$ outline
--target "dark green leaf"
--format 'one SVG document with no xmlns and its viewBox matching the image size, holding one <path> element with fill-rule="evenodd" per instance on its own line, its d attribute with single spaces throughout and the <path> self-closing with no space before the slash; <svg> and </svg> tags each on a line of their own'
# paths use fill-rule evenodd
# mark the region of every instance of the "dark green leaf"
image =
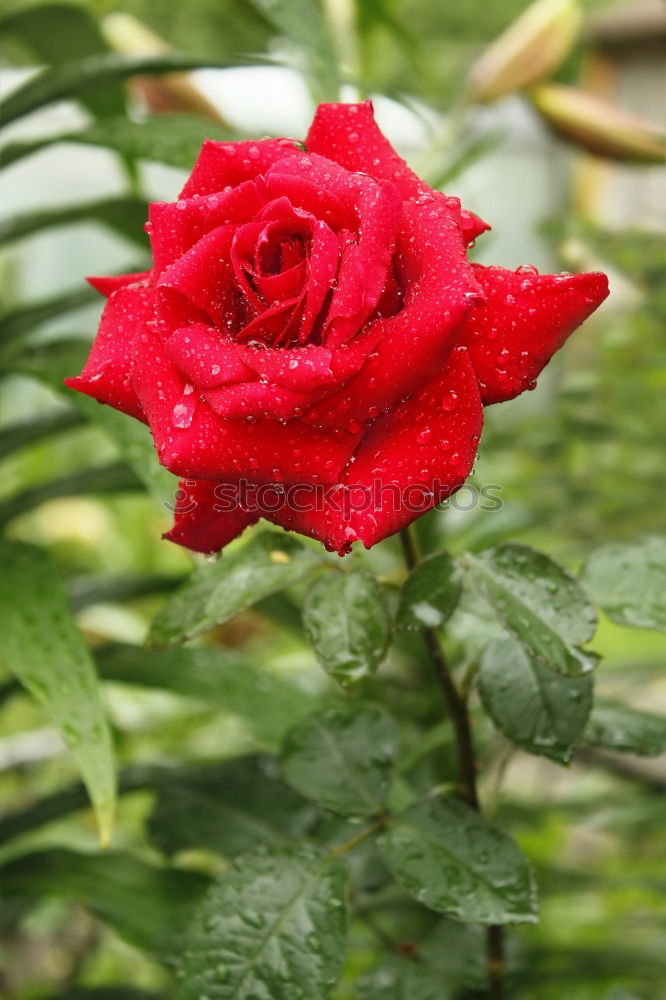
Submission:
<svg viewBox="0 0 666 1000">
<path fill-rule="evenodd" d="M 423 800 L 396 817 L 378 841 L 383 858 L 398 880 L 425 906 L 463 921 L 493 924 L 536 921 L 536 892 L 528 863 L 513 841 L 499 829 L 486 823 L 475 810 L 458 800 L 452 798 Z"/>
<path fill-rule="evenodd" d="M 123 463 L 114 463 L 109 465 L 80 470 L 58 479 L 41 484 L 7 500 L 0 505 L 0 526 L 50 500 L 59 498 L 84 494 L 100 494 L 126 492 L 131 492 L 141 488 L 141 482 L 132 470 Z"/>
<path fill-rule="evenodd" d="M 0 845 L 25 833 L 32 832 L 43 826 L 79 810 L 87 808 L 89 804 L 89 798 L 84 785 L 78 782 L 34 802 L 27 806 L 5 814 L 0 819 Z M 137 765 L 125 768 L 118 773 L 118 794 L 125 794 L 138 790 L 159 787 L 161 782 L 171 780 L 174 775 L 174 767 L 164 765 Z"/>
<path fill-rule="evenodd" d="M 666 717 L 652 714 L 609 701 L 599 701 L 594 705 L 585 735 L 585 743 L 608 749 L 648 756 L 656 756 L 666 751 Z"/>
<path fill-rule="evenodd" d="M 134 986 L 121 983 L 113 986 L 86 987 L 76 986 L 68 988 L 65 992 L 50 994 L 42 1000 L 164 1000 L 163 994 L 152 993 Z"/>
<path fill-rule="evenodd" d="M 95 575 L 72 578 L 69 583 L 70 607 L 75 612 L 95 604 L 130 600 L 144 596 L 170 592 L 183 582 L 184 575 L 146 574 L 135 573 L 121 576 Z M 130 645 L 129 649 L 136 649 Z"/>
<path fill-rule="evenodd" d="M 99 697 L 96 674 L 87 648 L 71 617 L 64 588 L 49 557 L 39 549 L 19 543 L 0 542 L 0 563 L 4 569 L 0 577 L 0 663 L 15 674 L 40 703 L 59 730 L 76 759 L 96 812 L 101 838 L 105 844 L 109 839 L 113 820 L 115 796 L 115 779 L 110 735 Z"/>
<path fill-rule="evenodd" d="M 272 532 L 263 532 L 253 537 L 245 545 L 220 558 L 217 563 L 200 567 L 166 603 L 153 622 L 150 637 L 151 642 L 157 646 L 181 642 L 228 620 L 269 594 L 294 584 L 312 573 L 322 565 L 322 560 L 315 552 L 294 538 Z"/>
<path fill-rule="evenodd" d="M 457 921 L 444 919 L 439 922 L 423 941 L 420 950 L 425 961 L 440 972 L 443 980 L 452 988 L 483 989 L 487 983 L 487 971 L 485 957 L 485 928 L 477 924 L 464 924 Z M 511 957 L 509 953 L 507 965 L 511 967 Z"/>
<path fill-rule="evenodd" d="M 15 309 L 0 316 L 0 341 L 4 344 L 26 333 L 30 333 L 41 324 L 51 320 L 67 312 L 89 304 L 99 299 L 98 293 L 89 286 L 85 285 L 75 290 L 49 298 L 30 305 L 20 306 Z"/>
<path fill-rule="evenodd" d="M 22 421 L 7 425 L 0 433 L 0 458 L 4 458 L 15 451 L 51 436 L 81 426 L 84 418 L 75 410 L 61 409 L 48 415 Z"/>
<path fill-rule="evenodd" d="M 590 713 L 593 696 L 593 681 L 590 676 L 568 677 L 555 673 L 527 654 L 519 644 L 511 640 L 501 640 L 489 644 L 481 659 L 478 684 L 483 706 L 499 729 L 509 740 L 531 753 L 543 755 L 564 763 L 570 760 L 574 748 L 581 738 Z"/>
<path fill-rule="evenodd" d="M 338 978 L 344 957 L 346 915 L 344 906 L 345 870 L 341 864 L 310 848 L 257 848 L 238 859 L 209 892 L 198 910 L 190 932 L 185 939 L 180 974 L 179 1000 L 200 1000 L 204 995 L 213 1000 L 252 1000 L 257 997 L 273 1000 L 327 1000 Z"/>
<path fill-rule="evenodd" d="M 32 345 L 19 351 L 5 351 L 0 357 L 0 370 L 3 374 L 16 373 L 33 377 L 57 391 L 65 392 L 64 378 L 80 371 L 90 350 L 90 340 L 82 337 L 64 337 L 57 340 L 42 344 Z M 73 394 L 67 389 L 68 397 L 73 400 Z"/>
<path fill-rule="evenodd" d="M 147 426 L 140 422 L 130 419 L 123 413 L 109 406 L 101 405 L 91 397 L 81 393 L 71 392 L 70 396 L 75 405 L 94 423 L 102 429 L 116 446 L 119 454 L 137 479 L 160 505 L 173 504 L 178 485 L 177 478 L 160 465 L 151 435 Z"/>
<path fill-rule="evenodd" d="M 46 229 L 89 221 L 97 221 L 109 227 L 145 249 L 146 245 L 146 237 L 143 228 L 147 215 L 147 203 L 141 198 L 114 198 L 90 202 L 71 204 L 61 208 L 45 209 L 24 214 L 0 223 L 0 243 L 6 243 L 29 236 Z"/>
<path fill-rule="evenodd" d="M 322 17 L 322 9 L 318 0 L 251 0 L 252 4 L 269 20 L 279 34 L 296 48 L 298 56 L 305 59 L 315 101 L 334 101 L 339 99 L 340 80 L 338 70 L 338 62 L 333 42 L 333 33 Z"/>
<path fill-rule="evenodd" d="M 303 606 L 303 621 L 306 634 L 323 668 L 344 687 L 349 687 L 375 671 L 386 653 L 390 637 L 390 623 L 382 592 L 375 578 L 365 569 L 353 569 L 348 572 L 331 572 L 321 576 L 309 590 Z"/>
<path fill-rule="evenodd" d="M 447 552 L 439 552 L 420 562 L 410 574 L 401 591 L 396 618 L 398 626 L 409 629 L 418 629 L 438 627 L 448 619 L 455 609 L 460 598 L 462 587 L 462 576 L 459 566 Z"/>
<path fill-rule="evenodd" d="M 97 53 L 108 52 L 109 48 L 94 17 L 81 3 L 59 3 L 50 1 L 46 3 L 31 4 L 9 12 L 0 18 L 0 32 L 5 37 L 14 35 L 36 56 L 38 62 L 57 65 Z M 83 93 L 79 99 L 96 115 L 122 114 L 125 104 L 121 89 L 117 85 L 104 88 L 92 93 Z"/>
<path fill-rule="evenodd" d="M 177 52 L 165 52 L 155 56 L 127 56 L 112 54 L 104 54 L 46 69 L 30 79 L 5 98 L 3 109 L 3 124 L 7 124 L 53 102 L 88 95 L 89 90 L 112 81 L 124 80 L 136 75 L 155 75 L 182 70 L 201 68 L 225 68 L 231 65 L 247 64 L 249 60 L 241 57 L 219 59 L 200 57 Z M 266 60 L 256 55 L 252 61 L 257 64 Z"/>
<path fill-rule="evenodd" d="M 97 652 L 98 667 L 104 679 L 172 691 L 201 700 L 216 708 L 220 707 L 243 718 L 258 738 L 273 746 L 279 741 L 287 728 L 308 712 L 312 705 L 312 698 L 290 682 L 258 668 L 241 655 L 224 649 L 183 647 L 159 650 L 149 650 L 127 645 L 113 645 Z"/>
<path fill-rule="evenodd" d="M 125 117 L 109 119 L 90 125 L 83 129 L 48 136 L 35 140 L 9 143 L 2 149 L 0 157 L 2 165 L 6 167 L 46 147 L 63 142 L 101 147 L 111 150 L 130 160 L 144 160 L 162 163 L 177 168 L 190 169 L 203 142 L 207 138 L 219 141 L 239 139 L 238 134 L 214 122 L 185 114 L 167 113 L 145 118 L 141 121 L 133 121 Z M 145 240 L 143 233 L 144 215 L 137 233 Z"/>
<path fill-rule="evenodd" d="M 596 621 L 594 610 L 574 578 L 546 555 L 527 546 L 515 543 L 504 543 L 477 555 L 467 553 L 461 560 L 479 594 L 490 604 L 497 618 L 510 635 L 522 645 L 526 652 L 550 669 L 566 675 L 576 675 L 592 670 L 598 660 L 595 655 L 579 648 L 594 635 Z"/>
<path fill-rule="evenodd" d="M 205 767 L 182 769 L 172 779 L 161 784 L 156 803 L 148 823 L 152 841 L 167 855 L 192 848 L 205 849 L 231 858 L 248 849 L 262 844 L 272 846 L 288 845 L 301 838 L 310 830 L 316 817 L 316 809 L 282 781 L 275 759 L 267 755 L 234 759 Z"/>
<path fill-rule="evenodd" d="M 418 961 L 395 957 L 389 959 L 358 981 L 357 1000 L 409 1000 L 448 1000 L 451 996 L 440 972 Z"/>
<path fill-rule="evenodd" d="M 293 726 L 285 736 L 281 757 L 286 778 L 296 789 L 322 806 L 346 816 L 367 816 L 378 812 L 384 804 L 390 785 L 394 762 L 398 747 L 397 728 L 393 719 L 378 705 L 370 703 L 347 703 L 317 712 Z"/>
<path fill-rule="evenodd" d="M 125 939 L 140 949 L 160 954 L 170 963 L 195 905 L 200 899 L 210 883 L 208 878 L 198 873 L 155 867 L 126 852 L 110 851 L 99 854 L 86 854 L 64 849 L 53 848 L 28 854 L 11 861 L 0 868 L 0 878 L 5 896 L 33 896 L 37 898 L 52 896 L 78 902 L 111 926 Z"/>
<path fill-rule="evenodd" d="M 581 575 L 581 581 L 593 599 L 612 620 L 622 625 L 652 628 L 666 631 L 666 537 L 652 536 L 630 543 L 617 543 L 604 545 L 591 554 L 584 566 Z"/>
</svg>

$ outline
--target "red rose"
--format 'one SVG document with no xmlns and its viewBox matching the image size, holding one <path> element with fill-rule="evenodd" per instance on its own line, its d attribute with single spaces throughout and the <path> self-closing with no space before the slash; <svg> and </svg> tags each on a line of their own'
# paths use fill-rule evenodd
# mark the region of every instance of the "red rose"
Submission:
<svg viewBox="0 0 666 1000">
<path fill-rule="evenodd" d="M 432 190 L 407 167 L 375 125 L 371 103 L 320 105 L 303 147 L 289 139 L 236 143 L 206 142 L 177 203 L 151 204 L 148 224 L 154 263 L 150 272 L 91 281 L 109 299 L 84 373 L 66 383 L 149 424 L 162 464 L 183 478 L 181 504 L 168 538 L 197 551 L 217 551 L 260 516 L 320 540 L 330 549 L 345 552 L 356 539 L 368 546 L 397 531 L 460 487 L 471 469 L 482 428 L 482 405 L 509 399 L 528 388 L 555 351 L 608 294 L 604 274 L 541 276 L 528 267 L 515 272 L 469 264 L 465 249 L 487 226 L 453 199 Z"/>
</svg>

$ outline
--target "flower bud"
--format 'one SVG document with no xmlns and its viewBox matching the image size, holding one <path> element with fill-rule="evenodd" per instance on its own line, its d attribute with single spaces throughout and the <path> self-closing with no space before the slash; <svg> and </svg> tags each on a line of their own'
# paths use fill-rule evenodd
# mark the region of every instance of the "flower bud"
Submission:
<svg viewBox="0 0 666 1000">
<path fill-rule="evenodd" d="M 186 112 L 217 121 L 223 120 L 219 112 L 191 82 L 188 73 L 178 72 L 157 77 L 141 76 L 133 78 L 130 85 L 136 94 L 155 112 Z M 169 45 L 142 22 L 131 15 L 119 12 L 108 15 L 102 21 L 101 27 L 106 40 L 113 50 L 121 54 L 140 56 L 156 56 L 169 50 Z"/>
<path fill-rule="evenodd" d="M 636 115 L 627 112 L 596 96 L 568 86 L 548 83 L 533 88 L 530 93 L 533 104 L 551 128 L 564 138 L 596 155 L 610 159 L 633 162 L 654 163 L 666 163 L 666 134 L 651 123 Z"/>
<path fill-rule="evenodd" d="M 577 37 L 582 23 L 582 14 L 578 0 L 537 0 L 522 13 L 481 55 L 472 67 L 468 77 L 467 90 L 471 99 L 478 102 L 488 102 L 510 93 L 526 88 L 554 71 L 566 57 Z"/>
</svg>

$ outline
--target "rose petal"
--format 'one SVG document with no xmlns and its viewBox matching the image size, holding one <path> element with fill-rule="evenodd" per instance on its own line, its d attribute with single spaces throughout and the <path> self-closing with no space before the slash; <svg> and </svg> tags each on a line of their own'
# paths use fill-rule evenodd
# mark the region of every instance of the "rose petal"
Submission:
<svg viewBox="0 0 666 1000">
<path fill-rule="evenodd" d="M 300 348 L 264 349 L 247 346 L 239 346 L 238 353 L 243 363 L 253 370 L 262 379 L 298 392 L 309 392 L 317 389 L 322 385 L 334 384 L 335 380 L 331 368 L 332 352 L 326 348 L 312 345 Z"/>
<path fill-rule="evenodd" d="M 203 195 L 221 191 L 228 185 L 235 187 L 245 181 L 266 173 L 273 164 L 297 151 L 300 147 L 296 141 L 287 139 L 270 139 L 266 140 L 222 143 L 210 140 L 205 141 L 190 176 L 181 193 L 181 198 L 189 198 L 196 194 Z"/>
<path fill-rule="evenodd" d="M 187 392 L 188 385 L 168 358 L 162 340 L 151 329 L 144 329 L 136 338 L 132 380 L 134 388 L 150 424 L 160 460 L 165 467 L 182 478 L 233 481 L 245 476 L 256 482 L 332 482 L 338 477 L 360 439 L 360 433 L 332 433 L 320 432 L 295 420 L 285 425 L 273 420 L 259 420 L 255 423 L 220 418 L 195 392 Z"/>
<path fill-rule="evenodd" d="M 108 299 L 101 318 L 99 328 L 81 375 L 64 380 L 66 385 L 128 414 L 142 421 L 146 419 L 131 384 L 132 349 L 136 331 L 152 315 L 153 291 L 144 285 L 131 284 L 113 291 Z"/>
<path fill-rule="evenodd" d="M 140 285 L 147 284 L 152 273 L 149 269 L 148 271 L 125 274 L 121 275 L 103 276 L 90 276 L 85 279 L 94 289 L 107 298 L 115 291 L 126 286 L 136 284 Z"/>
<path fill-rule="evenodd" d="M 254 381 L 205 391 L 201 396 L 219 416 L 230 419 L 251 418 L 251 419 L 272 418 L 282 420 L 289 420 L 303 411 L 310 401 L 310 396 L 296 392 L 282 386 L 258 381 Z"/>
<path fill-rule="evenodd" d="M 239 355 L 238 346 L 231 337 L 204 324 L 194 324 L 177 330 L 165 341 L 166 353 L 188 382 L 201 389 L 211 389 L 225 384 L 252 381 L 255 372 L 243 363 Z"/>
<path fill-rule="evenodd" d="M 341 228 L 353 229 L 356 222 L 356 213 L 329 187 L 324 187 L 320 184 L 314 183 L 307 178 L 310 160 L 306 157 L 302 158 L 308 166 L 304 166 L 300 173 L 293 172 L 292 157 L 285 161 L 280 161 L 272 167 L 265 179 L 268 193 L 271 198 L 287 197 L 292 205 L 310 213 L 315 218 L 321 220 L 335 231 Z M 283 162 L 292 163 L 292 167 L 283 170 Z"/>
<path fill-rule="evenodd" d="M 258 519 L 258 515 L 247 514 L 238 504 L 237 487 L 232 484 L 187 479 L 179 481 L 179 493 L 174 514 L 174 526 L 162 537 L 193 551 L 207 554 L 219 551 Z"/>
<path fill-rule="evenodd" d="M 357 449 L 354 460 L 343 473 L 342 482 L 351 491 L 353 510 L 350 519 L 351 526 L 366 548 L 398 531 L 440 502 L 461 486 L 472 468 L 482 427 L 482 406 L 475 375 L 466 350 L 460 349 L 453 352 L 444 370 L 422 388 L 418 393 L 375 421 Z"/>
<path fill-rule="evenodd" d="M 423 195 L 435 197 L 443 202 L 452 213 L 468 245 L 481 233 L 491 228 L 472 213 L 460 209 L 459 199 L 446 199 L 440 192 L 433 192 L 429 185 L 410 169 L 378 127 L 374 117 L 372 101 L 359 103 L 319 104 L 306 139 L 306 146 L 309 152 L 321 154 L 352 171 L 361 171 L 375 178 L 391 181 L 404 199 L 418 200 Z"/>
<path fill-rule="evenodd" d="M 513 398 L 528 388 L 548 362 L 569 336 L 600 304 L 608 294 L 607 276 L 597 272 L 574 275 L 540 275 L 528 268 L 509 271 L 502 268 L 474 265 L 474 272 L 486 296 L 486 303 L 476 308 L 468 317 L 461 333 L 460 343 L 466 345 L 480 385 L 484 405 Z"/>
<path fill-rule="evenodd" d="M 405 292 L 403 309 L 393 316 L 373 321 L 363 335 L 379 333 L 376 348 L 358 374 L 342 389 L 311 409 L 304 418 L 315 426 L 328 427 L 339 426 L 342 412 L 351 420 L 362 421 L 374 416 L 417 390 L 423 381 L 442 368 L 458 336 L 461 323 L 482 292 L 468 263 L 458 228 L 450 216 L 435 203 L 427 213 L 411 203 L 405 203 L 405 224 L 396 255 L 397 267 Z"/>
<path fill-rule="evenodd" d="M 380 130 L 375 120 L 372 102 L 368 100 L 360 103 L 319 104 L 305 141 L 308 152 L 320 154 L 332 160 L 351 171 L 362 171 L 377 179 L 389 180 L 397 187 L 404 200 L 430 190 L 427 184 L 410 169 Z"/>
<path fill-rule="evenodd" d="M 150 236 L 155 273 L 159 274 L 177 260 L 205 235 L 218 227 L 229 224 L 237 225 L 254 219 L 266 202 L 266 190 L 260 179 L 246 181 L 232 190 L 218 192 L 204 197 L 182 198 L 175 202 L 154 202 L 149 205 L 149 220 L 147 226 Z"/>
<path fill-rule="evenodd" d="M 388 183 L 371 184 L 359 183 L 357 206 L 360 220 L 356 241 L 347 247 L 341 258 L 336 285 L 326 323 L 324 336 L 327 346 L 335 347 L 347 341 L 356 334 L 375 309 L 389 279 L 389 269 L 396 245 L 402 219 L 402 203 L 395 187 Z"/>
<path fill-rule="evenodd" d="M 163 320 L 169 334 L 173 328 L 172 324 L 183 325 L 190 319 L 196 323 L 203 314 L 221 326 L 233 326 L 238 323 L 238 294 L 230 256 L 231 245 L 236 231 L 234 225 L 220 227 L 208 233 L 186 253 L 167 268 L 161 275 L 156 286 L 159 318 Z M 181 315 L 172 316 L 170 309 L 174 306 L 173 297 L 161 295 L 165 288 L 176 292 L 195 307 L 194 313 L 185 308 Z M 169 311 L 165 313 L 161 308 L 162 302 Z"/>
</svg>

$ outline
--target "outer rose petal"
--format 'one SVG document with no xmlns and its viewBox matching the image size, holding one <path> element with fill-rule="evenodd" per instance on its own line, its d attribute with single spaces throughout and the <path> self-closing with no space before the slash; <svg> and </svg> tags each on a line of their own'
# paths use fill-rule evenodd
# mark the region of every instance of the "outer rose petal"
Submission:
<svg viewBox="0 0 666 1000">
<path fill-rule="evenodd" d="M 461 324 L 475 301 L 483 296 L 467 261 L 459 229 L 447 212 L 442 210 L 434 200 L 429 210 L 407 202 L 404 206 L 405 229 L 398 246 L 398 271 L 406 289 L 403 309 L 394 316 L 372 322 L 361 336 L 373 336 L 376 330 L 381 331 L 375 350 L 358 374 L 337 392 L 309 410 L 304 418 L 315 426 L 338 427 L 344 414 L 347 420 L 363 421 L 376 415 L 417 390 L 423 381 L 442 368 L 457 338 Z"/>
<path fill-rule="evenodd" d="M 82 373 L 78 376 L 64 380 L 66 385 L 145 422 L 145 416 L 131 384 L 132 349 L 136 331 L 152 315 L 153 293 L 146 285 L 131 285 L 119 288 L 111 293 L 103 312 L 98 331 Z"/>
<path fill-rule="evenodd" d="M 358 539 L 367 547 L 396 532 L 443 500 L 463 484 L 474 462 L 482 425 L 482 408 L 476 378 L 466 351 L 462 349 L 454 352 L 445 368 L 416 395 L 373 423 L 336 486 L 322 490 L 316 487 L 290 487 L 286 495 L 276 489 L 273 497 L 262 490 L 262 516 L 284 527 L 320 540 L 329 549 L 345 554 Z"/>
<path fill-rule="evenodd" d="M 371 509 L 360 509 L 351 514 L 351 523 L 358 538 L 368 547 L 396 532 L 444 499 L 461 486 L 472 468 L 482 428 L 482 406 L 475 375 L 466 350 L 458 349 L 453 352 L 445 368 L 416 394 L 374 422 L 355 454 L 355 460 L 344 472 L 342 482 L 358 497 L 356 504 L 366 502 L 379 486 L 378 503 Z"/>
<path fill-rule="evenodd" d="M 254 141 L 222 143 L 210 140 L 205 141 L 191 174 L 181 193 L 181 198 L 189 198 L 195 195 L 204 195 L 222 191 L 226 187 L 230 185 L 234 187 L 261 174 L 265 174 L 275 162 L 298 151 L 300 147 L 296 141 L 288 139 L 270 139 Z"/>
<path fill-rule="evenodd" d="M 90 285 L 102 295 L 108 298 L 116 290 L 131 284 L 146 284 L 151 275 L 152 271 L 145 271 L 120 275 L 104 276 L 90 276 L 85 279 Z"/>
<path fill-rule="evenodd" d="M 231 497 L 236 489 L 232 484 L 224 484 L 203 480 L 188 480 L 180 480 L 178 503 L 174 516 L 174 526 L 162 537 L 196 552 L 207 553 L 217 552 L 258 519 L 258 515 L 249 514 L 242 510 L 238 504 L 228 503 L 226 498 Z"/>
<path fill-rule="evenodd" d="M 463 328 L 459 342 L 468 347 L 470 358 L 478 379 L 484 405 L 512 399 L 526 389 L 570 335 L 600 304 L 608 294 L 608 282 L 605 275 L 597 272 L 574 275 L 540 275 L 526 268 L 516 272 L 497 267 L 473 265 L 475 276 L 484 290 L 487 300 L 470 314 Z"/>
<path fill-rule="evenodd" d="M 350 170 L 364 172 L 377 179 L 389 180 L 396 186 L 403 199 L 417 199 L 421 196 L 434 194 L 430 186 L 414 173 L 397 153 L 378 127 L 374 117 L 372 102 L 368 101 L 356 104 L 319 104 L 306 139 L 306 146 L 309 152 L 318 153 L 331 159 Z M 491 227 L 482 220 L 462 208 L 458 199 L 447 199 L 439 193 L 435 193 L 447 206 L 460 226 L 467 245 L 475 240 L 477 236 Z"/>
<path fill-rule="evenodd" d="M 305 141 L 308 152 L 320 154 L 332 160 L 351 171 L 362 171 L 377 179 L 389 180 L 396 186 L 404 200 L 431 190 L 425 182 L 414 173 L 397 153 L 378 127 L 374 117 L 372 102 L 368 100 L 361 103 L 319 104 Z"/>
<path fill-rule="evenodd" d="M 233 481 L 245 476 L 258 483 L 272 482 L 335 482 L 359 441 L 360 433 L 337 432 L 332 434 L 315 430 L 296 420 L 284 425 L 275 420 L 258 420 L 249 424 L 243 420 L 224 420 L 194 393 L 168 358 L 162 340 L 151 330 L 145 329 L 136 337 L 132 383 L 149 422 L 161 463 L 173 473 L 183 478 L 208 479 L 222 482 Z"/>
</svg>

